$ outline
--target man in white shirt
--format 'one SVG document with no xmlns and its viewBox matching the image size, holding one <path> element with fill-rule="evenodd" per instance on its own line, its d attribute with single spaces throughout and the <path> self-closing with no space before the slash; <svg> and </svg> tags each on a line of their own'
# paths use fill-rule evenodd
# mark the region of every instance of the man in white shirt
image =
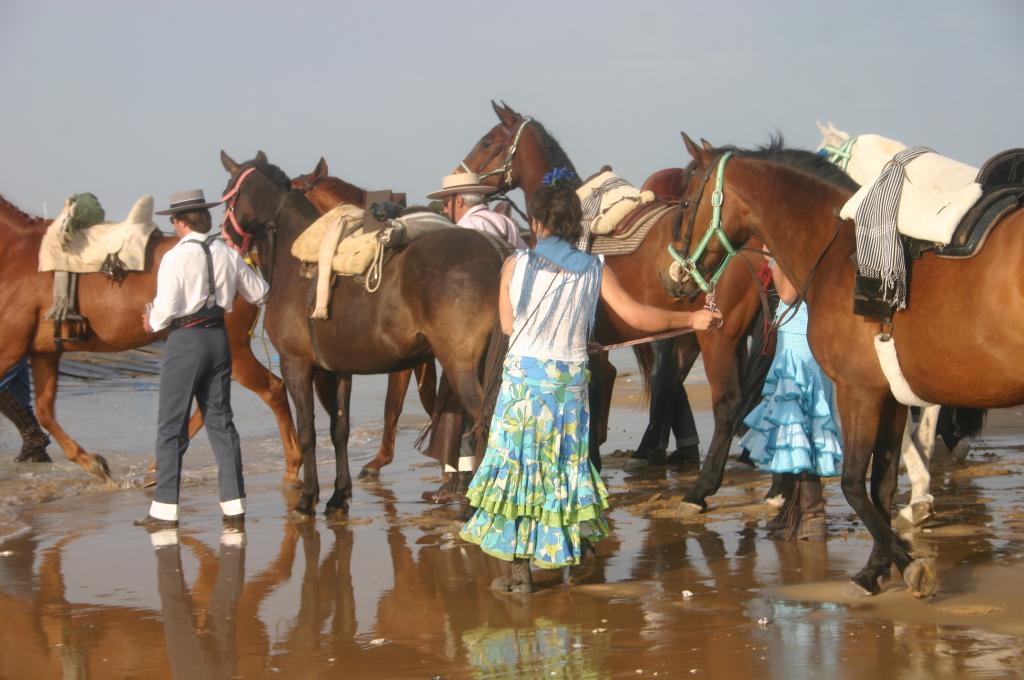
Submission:
<svg viewBox="0 0 1024 680">
<path fill-rule="evenodd" d="M 514 222 L 509 218 L 491 210 L 484 204 L 485 196 L 494 192 L 496 188 L 481 184 L 475 173 L 465 172 L 446 176 L 442 183 L 442 189 L 429 194 L 427 198 L 443 200 L 446 215 L 460 227 L 472 229 L 498 237 L 517 249 L 527 248 Z"/>
<path fill-rule="evenodd" d="M 151 530 L 177 527 L 181 462 L 188 445 L 188 422 L 193 397 L 202 411 L 208 435 L 218 466 L 219 493 L 225 526 L 241 529 L 244 521 L 245 499 L 239 436 L 234 426 L 230 402 L 231 354 L 224 323 L 224 313 L 231 310 L 236 293 L 255 305 L 264 303 L 270 287 L 217 233 L 209 235 L 212 225 L 209 207 L 220 204 L 206 202 L 201 190 L 173 193 L 169 209 L 156 213 L 169 216 L 180 242 L 164 255 L 158 271 L 156 297 L 141 322 L 150 333 L 169 328 L 160 383 L 156 453 L 156 490 L 148 515 L 135 523 Z"/>
</svg>

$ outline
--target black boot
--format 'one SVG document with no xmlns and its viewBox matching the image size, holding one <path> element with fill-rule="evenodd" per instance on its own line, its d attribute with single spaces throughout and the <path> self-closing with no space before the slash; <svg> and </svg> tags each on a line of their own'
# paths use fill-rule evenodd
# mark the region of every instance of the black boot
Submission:
<svg viewBox="0 0 1024 680">
<path fill-rule="evenodd" d="M 50 443 L 50 439 L 42 429 L 31 410 L 26 408 L 9 390 L 0 391 L 0 412 L 10 420 L 16 426 L 23 440 L 23 444 L 19 455 L 15 458 L 15 462 L 52 462 L 46 451 L 46 446 Z"/>
</svg>

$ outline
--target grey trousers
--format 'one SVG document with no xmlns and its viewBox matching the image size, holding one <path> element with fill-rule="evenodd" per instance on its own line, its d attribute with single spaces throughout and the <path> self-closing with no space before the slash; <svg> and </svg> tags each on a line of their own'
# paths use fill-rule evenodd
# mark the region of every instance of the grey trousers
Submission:
<svg viewBox="0 0 1024 680">
<path fill-rule="evenodd" d="M 188 424 L 193 396 L 203 414 L 206 431 L 218 465 L 219 498 L 222 502 L 245 498 L 239 436 L 233 424 L 233 416 L 230 403 L 231 365 L 230 349 L 225 328 L 183 328 L 172 331 L 168 337 L 160 382 L 156 455 L 156 487 L 154 499 L 160 503 L 178 504 L 182 460 L 188 445 Z"/>
</svg>

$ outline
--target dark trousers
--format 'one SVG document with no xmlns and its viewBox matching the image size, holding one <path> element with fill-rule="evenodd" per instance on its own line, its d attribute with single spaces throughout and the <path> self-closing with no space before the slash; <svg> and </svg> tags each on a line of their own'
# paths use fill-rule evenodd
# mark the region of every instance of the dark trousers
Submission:
<svg viewBox="0 0 1024 680">
<path fill-rule="evenodd" d="M 163 369 L 160 380 L 158 422 L 156 446 L 157 484 L 154 499 L 160 503 L 178 504 L 182 460 L 188 445 L 188 425 L 193 397 L 203 413 L 207 434 L 218 465 L 219 497 L 222 502 L 245 498 L 239 437 L 234 425 L 230 403 L 231 359 L 227 336 L 224 327 L 211 328 L 183 328 L 172 331 L 167 341 Z"/>
<path fill-rule="evenodd" d="M 28 412 L 32 414 L 31 393 L 31 385 L 29 375 L 29 365 L 28 356 L 23 357 L 0 378 L 0 391 L 9 391 Z"/>
<path fill-rule="evenodd" d="M 649 413 L 649 424 L 642 437 L 637 450 L 645 455 L 650 451 L 666 451 L 669 443 L 670 431 L 675 437 L 677 449 L 699 444 L 699 439 L 692 410 L 675 359 L 675 339 L 665 339 L 652 344 L 655 357 L 650 376 L 651 398 Z"/>
</svg>

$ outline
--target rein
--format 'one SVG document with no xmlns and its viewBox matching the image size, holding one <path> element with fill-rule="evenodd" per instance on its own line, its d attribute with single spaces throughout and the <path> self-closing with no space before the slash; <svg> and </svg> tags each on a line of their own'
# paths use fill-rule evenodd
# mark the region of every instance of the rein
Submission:
<svg viewBox="0 0 1024 680">
<path fill-rule="evenodd" d="M 512 182 L 512 166 L 522 134 L 529 123 L 533 122 L 532 118 L 526 117 L 519 126 L 507 151 L 505 159 L 501 166 L 491 171 L 476 173 L 479 180 L 483 180 L 489 177 L 497 175 L 503 175 L 498 186 L 499 191 L 503 189 L 507 192 Z M 468 172 L 474 173 L 475 171 L 469 168 L 464 159 L 459 165 Z"/>
</svg>

